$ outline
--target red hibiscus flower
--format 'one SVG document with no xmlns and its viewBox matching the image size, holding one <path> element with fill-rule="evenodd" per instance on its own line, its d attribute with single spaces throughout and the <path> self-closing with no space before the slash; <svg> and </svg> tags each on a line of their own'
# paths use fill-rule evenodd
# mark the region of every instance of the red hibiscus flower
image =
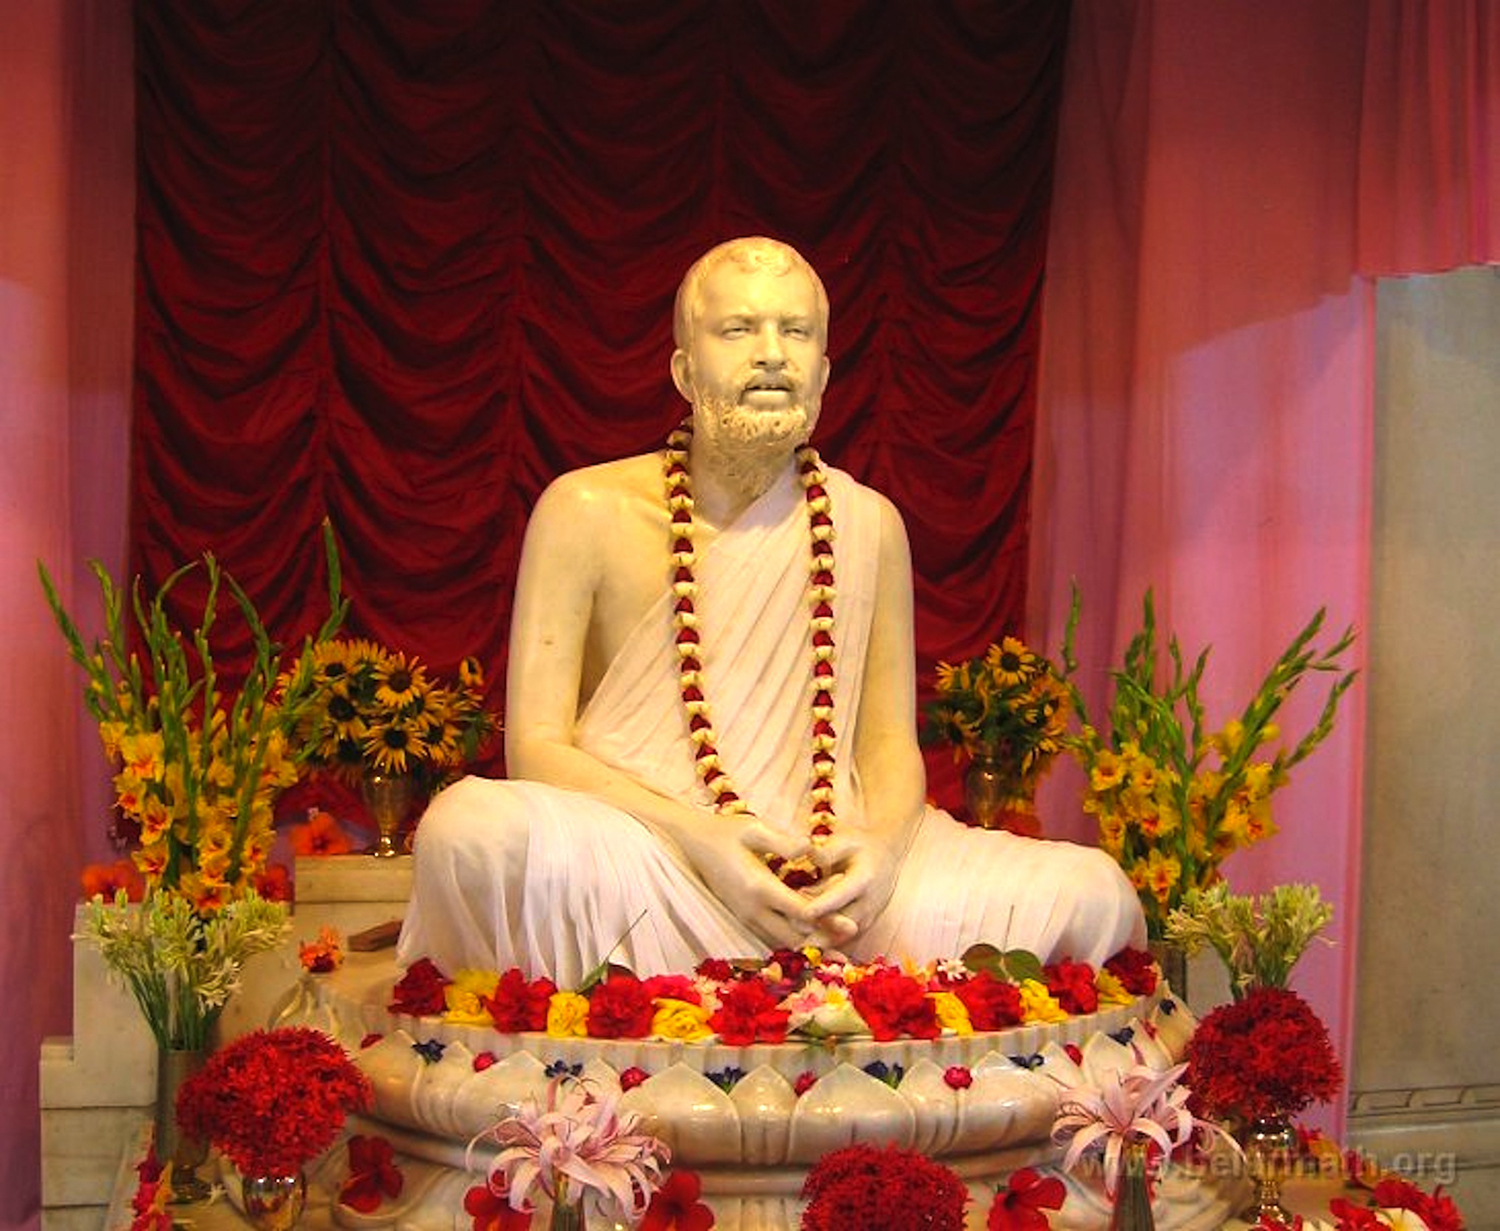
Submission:
<svg viewBox="0 0 1500 1231">
<path fill-rule="evenodd" d="M 639 1226 L 638 1231 L 704 1231 L 715 1225 L 715 1217 L 711 1209 L 701 1201 L 701 1179 L 695 1172 L 684 1170 L 673 1170 L 663 1185 L 653 1194 L 648 1208 Z"/>
<path fill-rule="evenodd" d="M 760 980 L 748 980 L 730 985 L 721 996 L 719 1009 L 709 1018 L 709 1026 L 730 1046 L 747 1046 L 755 1042 L 779 1043 L 785 1041 L 790 1013 L 779 1008 L 777 1000 Z"/>
<path fill-rule="evenodd" d="M 530 1231 L 533 1211 L 529 1208 L 519 1211 L 512 1209 L 504 1192 L 496 1192 L 486 1185 L 477 1185 L 467 1190 L 463 1203 L 465 1212 L 471 1216 L 473 1231 Z"/>
<path fill-rule="evenodd" d="M 1072 1015 L 1096 1013 L 1098 1006 L 1098 998 L 1093 968 L 1086 964 L 1064 960 L 1058 963 L 1044 967 L 1049 992 L 1057 999 L 1062 1009 Z"/>
<path fill-rule="evenodd" d="M 545 1030 L 548 1004 L 557 987 L 551 980 L 544 977 L 528 982 L 519 968 L 512 967 L 501 976 L 492 995 L 480 997 L 481 1003 L 491 1017 L 496 1029 L 503 1033 Z"/>
<path fill-rule="evenodd" d="M 605 1038 L 640 1038 L 649 1035 L 655 1010 L 654 1002 L 645 984 L 634 975 L 612 974 L 594 988 L 589 997 L 587 1031 L 590 1036 Z"/>
<path fill-rule="evenodd" d="M 289 870 L 285 864 L 278 863 L 268 865 L 252 879 L 252 884 L 256 891 L 264 900 L 291 903 L 294 898 L 293 886 Z"/>
<path fill-rule="evenodd" d="M 1154 960 L 1147 951 L 1127 947 L 1105 962 L 1105 969 L 1115 976 L 1128 993 L 1139 996 L 1148 995 L 1157 989 L 1158 975 Z"/>
<path fill-rule="evenodd" d="M 1007 1188 L 998 1192 L 988 1214 L 986 1225 L 987 1231 L 1046 1231 L 1049 1222 L 1044 1210 L 1060 1210 L 1064 1202 L 1066 1193 L 1063 1183 L 1055 1177 L 1041 1178 L 1034 1169 L 1027 1167 L 1014 1172 L 1010 1177 Z"/>
<path fill-rule="evenodd" d="M 112 903 L 120 890 L 125 890 L 128 902 L 140 902 L 144 894 L 145 879 L 130 859 L 122 859 L 110 864 L 87 864 L 82 875 L 83 895 L 86 901 L 98 895 L 107 903 Z"/>
<path fill-rule="evenodd" d="M 430 959 L 424 957 L 413 963 L 393 988 L 393 999 L 387 1007 L 389 1012 L 417 1016 L 441 1015 L 447 1009 L 443 989 L 451 982 Z"/>
<path fill-rule="evenodd" d="M 990 971 L 980 971 L 968 979 L 953 985 L 951 989 L 968 1011 L 971 1024 L 976 1031 L 995 1031 L 1021 1023 L 1023 1014 L 1020 992 L 1015 985 L 997 978 Z"/>
<path fill-rule="evenodd" d="M 934 1039 L 941 1033 L 934 1004 L 917 980 L 894 969 L 885 969 L 869 975 L 850 986 L 850 997 L 854 1006 L 869 1027 L 875 1041 L 890 1041 L 906 1035 L 919 1039 Z"/>
<path fill-rule="evenodd" d="M 362 1213 L 373 1213 L 386 1197 L 395 1198 L 402 1192 L 403 1176 L 396 1164 L 391 1144 L 382 1137 L 355 1134 L 348 1141 L 350 1174 L 340 1188 L 339 1202 Z"/>
</svg>

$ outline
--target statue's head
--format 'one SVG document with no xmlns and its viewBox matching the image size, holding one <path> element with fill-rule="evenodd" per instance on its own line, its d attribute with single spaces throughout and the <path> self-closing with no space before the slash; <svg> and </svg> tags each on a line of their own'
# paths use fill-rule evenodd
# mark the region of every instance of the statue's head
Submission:
<svg viewBox="0 0 1500 1231">
<path fill-rule="evenodd" d="M 808 262 L 790 246 L 765 237 L 730 240 L 710 250 L 688 270 L 677 293 L 671 370 L 676 387 L 694 407 L 696 428 L 717 453 L 788 453 L 812 433 L 831 368 L 825 352 L 829 312 L 825 288 Z"/>
</svg>

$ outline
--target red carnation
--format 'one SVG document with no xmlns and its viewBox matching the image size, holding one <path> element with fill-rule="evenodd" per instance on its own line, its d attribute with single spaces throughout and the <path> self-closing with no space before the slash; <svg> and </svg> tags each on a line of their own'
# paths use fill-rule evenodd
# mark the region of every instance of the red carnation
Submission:
<svg viewBox="0 0 1500 1231">
<path fill-rule="evenodd" d="M 785 1041 L 790 1014 L 779 1007 L 776 999 L 761 981 L 752 979 L 730 985 L 721 993 L 719 1009 L 709 1018 L 709 1024 L 724 1043 L 733 1046 L 747 1046 L 755 1042 L 778 1043 Z"/>
<path fill-rule="evenodd" d="M 940 1034 L 935 1005 L 918 981 L 896 969 L 886 968 L 871 974 L 850 985 L 849 992 L 852 1003 L 868 1026 L 876 1041 L 890 1041 L 906 1035 L 919 1039 L 933 1039 Z"/>
<path fill-rule="evenodd" d="M 412 964 L 393 989 L 393 999 L 387 1007 L 389 1012 L 417 1016 L 432 1016 L 442 1014 L 446 1008 L 444 989 L 451 982 L 430 959 L 424 957 Z"/>
<path fill-rule="evenodd" d="M 642 1038 L 650 1034 L 655 1008 L 653 1000 L 645 984 L 633 975 L 613 974 L 596 986 L 590 994 L 587 1027 L 589 1036 L 605 1038 Z"/>
<path fill-rule="evenodd" d="M 951 990 L 964 1005 L 969 1014 L 971 1024 L 976 1031 L 996 1031 L 1021 1023 L 1023 1015 L 1021 996 L 1018 986 L 995 977 L 990 971 L 979 971 L 969 978 L 952 986 Z"/>
<path fill-rule="evenodd" d="M 1067 960 L 1043 967 L 1049 992 L 1056 998 L 1064 1011 L 1073 1015 L 1096 1013 L 1098 1006 L 1098 996 L 1095 984 L 1095 974 L 1091 966 Z"/>
<path fill-rule="evenodd" d="M 558 989 L 551 980 L 544 977 L 528 982 L 519 968 L 512 967 L 502 975 L 492 996 L 480 996 L 481 1003 L 491 1017 L 496 1029 L 503 1033 L 545 1030 L 549 1000 Z"/>
<path fill-rule="evenodd" d="M 678 974 L 651 976 L 644 981 L 647 992 L 653 1000 L 660 999 L 672 999 L 700 1006 L 702 1002 L 701 994 L 690 977 Z"/>
<path fill-rule="evenodd" d="M 1155 962 L 1149 952 L 1139 949 L 1125 948 L 1105 962 L 1105 969 L 1117 978 L 1126 991 L 1137 996 L 1149 995 L 1155 991 L 1158 981 L 1158 974 Z"/>
</svg>

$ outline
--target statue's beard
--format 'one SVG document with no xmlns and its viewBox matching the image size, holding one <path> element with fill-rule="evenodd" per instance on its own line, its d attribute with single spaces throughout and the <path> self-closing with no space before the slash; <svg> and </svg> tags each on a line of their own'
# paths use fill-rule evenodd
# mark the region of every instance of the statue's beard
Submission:
<svg viewBox="0 0 1500 1231">
<path fill-rule="evenodd" d="M 695 391 L 694 406 L 695 434 L 712 466 L 723 481 L 756 497 L 767 490 L 783 470 L 798 445 L 806 441 L 817 410 L 797 401 L 783 408 L 771 410 L 752 409 L 700 389 Z"/>
</svg>

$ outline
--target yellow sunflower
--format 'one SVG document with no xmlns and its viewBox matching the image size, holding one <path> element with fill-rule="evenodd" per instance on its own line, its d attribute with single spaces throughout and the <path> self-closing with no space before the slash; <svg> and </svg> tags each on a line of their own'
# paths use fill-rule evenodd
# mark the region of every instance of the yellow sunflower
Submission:
<svg viewBox="0 0 1500 1231">
<path fill-rule="evenodd" d="M 378 703 L 393 710 L 400 710 L 412 703 L 430 688 L 425 667 L 413 659 L 409 660 L 405 652 L 395 651 L 375 668 L 374 677 L 376 688 L 375 696 Z"/>
</svg>

